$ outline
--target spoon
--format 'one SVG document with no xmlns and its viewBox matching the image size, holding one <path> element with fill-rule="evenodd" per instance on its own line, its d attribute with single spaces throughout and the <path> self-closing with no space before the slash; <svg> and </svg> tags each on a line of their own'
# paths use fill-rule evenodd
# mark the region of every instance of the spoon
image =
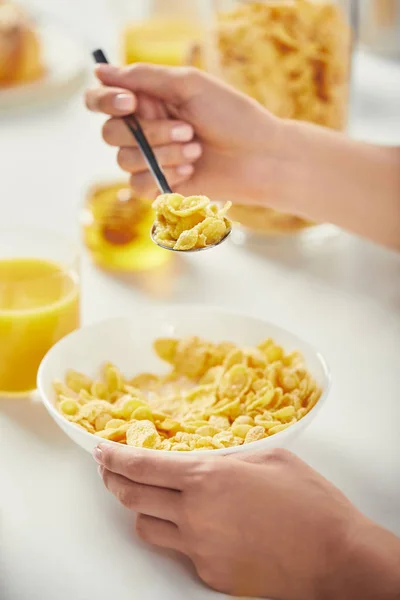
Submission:
<svg viewBox="0 0 400 600">
<path fill-rule="evenodd" d="M 156 223 L 154 223 L 151 230 L 151 239 L 161 248 L 175 252 L 197 252 L 207 250 L 215 247 L 219 245 L 227 239 L 231 233 L 232 229 L 230 226 L 221 240 L 216 243 L 208 245 L 204 247 L 200 247 L 187 250 L 175 249 L 164 245 L 160 242 L 156 240 L 155 236 L 156 230 Z"/>
<path fill-rule="evenodd" d="M 127 115 L 123 119 L 128 128 L 134 136 L 146 162 L 162 194 L 169 194 L 173 193 L 155 155 L 153 150 L 146 137 L 140 123 L 135 114 Z M 189 250 L 177 250 L 163 245 L 155 239 L 156 223 L 154 223 L 151 230 L 151 238 L 154 243 L 164 249 L 176 252 L 195 252 L 210 249 L 219 245 L 227 239 L 231 232 L 232 228 L 230 227 L 224 236 L 219 242 L 200 248 L 196 248 Z M 96 63 L 103 63 L 108 64 L 108 61 L 104 53 L 100 48 L 93 52 L 93 57 Z"/>
</svg>

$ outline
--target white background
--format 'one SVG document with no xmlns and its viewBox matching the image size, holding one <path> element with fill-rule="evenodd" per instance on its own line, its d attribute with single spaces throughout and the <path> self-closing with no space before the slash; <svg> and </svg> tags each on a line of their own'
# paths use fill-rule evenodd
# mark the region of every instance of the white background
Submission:
<svg viewBox="0 0 400 600">
<path fill-rule="evenodd" d="M 293 450 L 341 488 L 363 512 L 400 535 L 400 403 L 399 399 L 400 317 L 400 261 L 394 254 L 343 234 L 326 243 L 298 251 L 278 247 L 243 249 L 230 244 L 184 261 L 160 298 L 94 270 L 86 256 L 83 260 L 83 315 L 85 323 L 120 314 L 134 314 L 141 306 L 159 301 L 202 302 L 250 311 L 294 331 L 317 346 L 325 354 L 332 368 L 334 384 L 327 405 Z M 202 587 L 185 564 L 141 546 L 132 535 L 132 518 L 104 491 L 91 458 L 75 446 L 60 432 L 38 403 L 0 400 L 0 580 L 4 600 L 105 600 L 110 598 L 147 600 L 159 597 L 168 600 L 211 598 L 215 595 Z M 114 151 L 101 144 L 100 117 L 86 113 L 80 92 L 63 105 L 16 116 L 0 117 L 0 224 L 43 225 L 76 234 L 79 207 L 85 187 L 93 179 L 115 174 Z M 400 66 L 363 55 L 357 61 L 350 133 L 358 138 L 381 143 L 400 143 Z M 54 21 L 79 37 L 89 53 L 93 44 L 111 48 L 113 37 L 111 5 L 99 0 L 40 0 L 30 3 L 53 16 Z M 132 0 L 139 12 L 141 3 Z"/>
</svg>

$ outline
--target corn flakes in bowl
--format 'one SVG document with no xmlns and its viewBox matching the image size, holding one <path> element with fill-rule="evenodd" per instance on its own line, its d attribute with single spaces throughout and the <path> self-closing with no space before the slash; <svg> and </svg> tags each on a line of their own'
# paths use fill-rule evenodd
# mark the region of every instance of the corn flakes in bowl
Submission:
<svg viewBox="0 0 400 600">
<path fill-rule="evenodd" d="M 294 335 L 264 320 L 201 306 L 170 306 L 140 312 L 131 319 L 123 318 L 106 321 L 81 329 L 66 337 L 53 347 L 42 362 L 38 375 L 38 390 L 49 413 L 65 433 L 88 452 L 101 442 L 122 444 L 147 451 L 165 452 L 178 451 L 183 456 L 191 451 L 222 454 L 288 445 L 315 417 L 327 396 L 330 380 L 328 367 L 319 353 Z"/>
</svg>

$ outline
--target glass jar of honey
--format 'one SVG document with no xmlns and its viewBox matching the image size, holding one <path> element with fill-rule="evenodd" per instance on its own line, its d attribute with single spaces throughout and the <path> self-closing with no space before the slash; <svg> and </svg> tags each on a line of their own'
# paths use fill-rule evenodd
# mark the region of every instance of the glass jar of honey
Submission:
<svg viewBox="0 0 400 600">
<path fill-rule="evenodd" d="M 151 240 L 150 233 L 154 218 L 154 214 L 150 201 L 136 196 L 126 181 L 114 181 L 94 185 L 88 191 L 81 217 L 82 234 L 84 243 L 95 263 L 104 269 L 110 271 L 132 273 L 143 272 L 163 268 L 171 259 L 172 253 L 159 247 Z"/>
<path fill-rule="evenodd" d="M 347 122 L 355 2 L 351 0 L 270 0 L 212 0 L 213 16 L 206 44 L 202 48 L 202 57 L 207 69 L 258 101 L 266 108 L 279 117 L 307 121 L 336 130 L 344 130 Z M 317 232 L 332 230 L 330 226 L 313 224 L 295 216 L 282 214 L 269 208 L 254 208 L 246 206 L 234 206 L 230 212 L 231 218 L 243 225 L 236 240 L 241 242 L 255 236 L 265 239 L 298 238 L 316 237 Z"/>
<path fill-rule="evenodd" d="M 208 4 L 199 0 L 150 0 L 140 3 L 135 0 L 112 0 L 112 9 L 118 20 L 120 55 L 124 64 L 131 64 L 137 62 L 144 62 L 174 66 L 181 66 L 190 62 L 200 67 L 197 50 L 204 31 L 203 25 L 206 21 L 204 16 Z"/>
</svg>

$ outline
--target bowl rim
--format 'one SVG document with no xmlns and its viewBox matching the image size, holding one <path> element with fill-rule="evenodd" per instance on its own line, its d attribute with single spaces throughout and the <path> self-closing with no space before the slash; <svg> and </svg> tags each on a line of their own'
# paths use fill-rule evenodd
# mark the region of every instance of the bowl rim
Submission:
<svg viewBox="0 0 400 600">
<path fill-rule="evenodd" d="M 73 338 L 79 338 L 82 331 L 93 330 L 101 326 L 110 325 L 114 323 L 125 323 L 133 322 L 139 318 L 142 319 L 144 314 L 150 315 L 156 313 L 158 318 L 171 312 L 178 311 L 211 313 L 250 320 L 272 326 L 291 337 L 303 346 L 308 348 L 315 356 L 321 366 L 325 379 L 324 386 L 320 398 L 308 413 L 298 421 L 282 431 L 277 433 L 272 436 L 243 445 L 211 450 L 198 450 L 190 452 L 175 452 L 173 456 L 178 455 L 183 457 L 196 455 L 211 456 L 232 454 L 246 451 L 250 452 L 269 448 L 268 440 L 276 439 L 283 440 L 288 437 L 293 437 L 294 433 L 305 427 L 313 420 L 328 398 L 332 383 L 331 371 L 328 363 L 324 356 L 311 344 L 305 341 L 299 336 L 273 322 L 258 316 L 254 316 L 244 311 L 228 310 L 216 305 L 186 304 L 175 303 L 166 305 L 157 305 L 141 308 L 132 316 L 123 315 L 97 321 L 73 331 L 60 340 L 46 353 L 39 366 L 37 377 L 37 390 L 43 403 L 47 410 L 56 422 L 61 421 L 68 427 L 75 429 L 74 424 L 65 419 L 59 412 L 44 390 L 43 379 L 47 364 L 55 351 L 69 340 Z M 105 444 L 117 447 L 126 447 L 116 442 L 105 439 L 81 429 L 76 428 L 79 434 L 88 440 L 92 446 L 94 438 L 100 444 Z M 161 450 L 146 448 L 134 448 L 138 451 L 169 455 L 174 451 Z M 278 446 L 271 442 L 271 448 Z"/>
</svg>

